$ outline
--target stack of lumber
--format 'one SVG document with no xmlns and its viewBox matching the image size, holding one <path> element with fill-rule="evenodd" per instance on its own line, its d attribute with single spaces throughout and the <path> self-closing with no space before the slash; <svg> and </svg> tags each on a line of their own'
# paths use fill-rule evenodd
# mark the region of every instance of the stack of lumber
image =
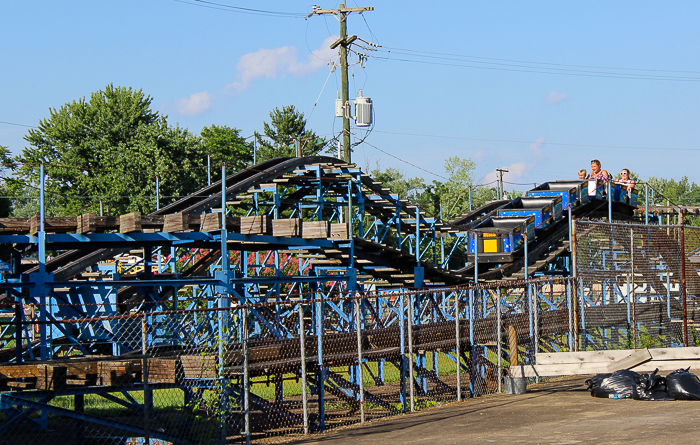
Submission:
<svg viewBox="0 0 700 445">
<path fill-rule="evenodd" d="M 245 235 L 266 234 L 270 233 L 271 222 L 270 218 L 266 215 L 261 215 L 257 216 L 248 216 L 240 218 L 240 233 Z"/>
<path fill-rule="evenodd" d="M 304 221 L 302 227 L 302 237 L 308 239 L 325 239 L 329 238 L 329 231 L 330 227 L 328 221 Z"/>
<path fill-rule="evenodd" d="M 301 234 L 301 219 L 297 218 L 293 218 L 289 219 L 280 219 L 272 221 L 272 232 L 273 236 L 284 237 L 299 237 Z"/>
<path fill-rule="evenodd" d="M 690 367 L 692 371 L 700 371 L 700 347 L 680 347 L 678 348 L 659 348 L 627 350 L 612 350 L 548 353 L 540 353 L 536 354 L 535 364 L 520 365 L 516 368 L 510 368 L 511 376 L 518 377 L 581 375 L 613 372 L 622 369 L 648 373 L 657 369 L 661 372 L 669 372 L 677 369 Z"/>
</svg>

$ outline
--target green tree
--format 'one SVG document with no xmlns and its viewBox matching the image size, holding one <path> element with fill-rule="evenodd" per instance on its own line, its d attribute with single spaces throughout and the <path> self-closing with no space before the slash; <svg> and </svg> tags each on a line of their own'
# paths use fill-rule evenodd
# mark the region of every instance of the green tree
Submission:
<svg viewBox="0 0 700 445">
<path fill-rule="evenodd" d="M 397 194 L 400 199 L 405 199 L 415 203 L 419 204 L 426 186 L 422 178 L 406 178 L 404 174 L 400 170 L 389 167 L 385 171 L 378 168 L 374 169 L 371 173 L 372 178 L 377 181 L 381 181 L 385 186 L 391 189 L 392 193 Z"/>
<path fill-rule="evenodd" d="M 24 138 L 29 144 L 16 159 L 19 165 L 15 173 L 14 189 L 38 188 L 40 163 L 45 165 L 47 203 L 47 214 L 66 216 L 92 211 L 97 213 L 101 200 L 106 205 L 105 213 L 118 214 L 136 210 L 148 213 L 156 208 L 156 176 L 159 179 L 160 205 L 194 191 L 204 183 L 206 171 L 203 167 L 206 156 L 201 140 L 185 129 L 169 126 L 165 117 L 150 109 L 152 99 L 140 90 L 109 85 L 103 90 L 93 93 L 88 100 L 83 98 L 50 111 L 50 117 L 41 121 L 36 129 L 30 130 Z"/>
<path fill-rule="evenodd" d="M 257 161 L 280 157 L 296 157 L 296 150 L 295 143 L 296 139 L 300 139 L 302 156 L 312 156 L 317 154 L 325 147 L 325 141 L 319 138 L 313 131 L 306 129 L 306 121 L 303 113 L 297 111 L 293 105 L 289 105 L 280 110 L 276 108 L 270 113 L 271 123 L 263 122 L 264 136 L 255 131 L 255 136 L 258 146 Z"/>
<path fill-rule="evenodd" d="M 253 160 L 253 145 L 240 136 L 240 130 L 223 125 L 222 126 L 212 125 L 213 126 L 203 128 L 200 133 L 205 152 L 211 156 L 212 161 L 225 162 L 228 167 L 237 170 L 243 169 L 250 166 Z"/>
</svg>

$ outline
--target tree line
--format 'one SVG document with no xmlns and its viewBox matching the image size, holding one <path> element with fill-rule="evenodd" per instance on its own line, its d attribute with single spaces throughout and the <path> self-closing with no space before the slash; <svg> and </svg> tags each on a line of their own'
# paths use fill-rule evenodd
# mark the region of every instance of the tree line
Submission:
<svg viewBox="0 0 700 445">
<path fill-rule="evenodd" d="M 296 156 L 295 141 L 300 141 L 302 155 L 307 156 L 335 150 L 334 142 L 319 137 L 307 127 L 303 114 L 292 105 L 276 108 L 270 114 L 270 122 L 263 122 L 263 130 L 248 138 L 242 137 L 240 129 L 223 125 L 204 126 L 198 135 L 167 121 L 167 117 L 152 109 L 152 98 L 140 90 L 109 85 L 91 95 L 49 110 L 49 117 L 44 119 L 23 138 L 29 144 L 17 156 L 11 156 L 8 148 L 0 146 L 0 158 L 4 166 L 4 180 L 1 185 L 0 216 L 27 216 L 37 214 L 40 164 L 44 164 L 46 182 L 47 212 L 48 216 L 69 216 L 102 210 L 104 214 L 116 215 L 136 211 L 148 213 L 156 208 L 156 176 L 161 206 L 194 192 L 206 185 L 208 173 L 218 179 L 218 169 L 207 170 L 207 160 L 213 167 L 225 163 L 229 172 L 251 167 L 255 156 L 257 162 L 277 157 Z M 420 177 L 407 177 L 398 169 L 378 166 L 370 171 L 375 180 L 381 181 L 400 197 L 420 206 L 422 211 L 448 221 L 468 211 L 470 205 L 475 208 L 498 197 L 496 187 L 477 185 L 474 177 L 475 163 L 469 159 L 453 157 L 446 160 L 444 180 L 428 182 Z M 656 192 L 652 204 L 665 204 L 667 198 L 674 204 L 700 205 L 700 187 L 684 176 L 680 181 L 652 177 L 648 181 Z M 513 190 L 506 194 L 513 199 L 521 193 Z"/>
</svg>

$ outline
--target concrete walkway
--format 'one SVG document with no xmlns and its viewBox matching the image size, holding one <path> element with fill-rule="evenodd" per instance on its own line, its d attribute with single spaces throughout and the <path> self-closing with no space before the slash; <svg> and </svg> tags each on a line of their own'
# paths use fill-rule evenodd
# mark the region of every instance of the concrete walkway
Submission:
<svg viewBox="0 0 700 445">
<path fill-rule="evenodd" d="M 687 401 L 653 402 L 592 398 L 584 386 L 585 376 L 574 376 L 530 387 L 526 395 L 492 395 L 374 422 L 320 435 L 312 435 L 305 440 L 292 442 L 298 444 L 429 444 L 482 444 L 486 443 L 509 444 L 651 444 L 700 443 L 700 402 Z"/>
</svg>

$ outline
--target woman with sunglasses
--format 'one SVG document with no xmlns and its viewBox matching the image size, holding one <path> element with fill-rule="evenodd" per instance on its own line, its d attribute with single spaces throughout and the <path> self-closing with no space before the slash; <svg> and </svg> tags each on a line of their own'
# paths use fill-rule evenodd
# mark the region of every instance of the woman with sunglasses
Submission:
<svg viewBox="0 0 700 445">
<path fill-rule="evenodd" d="M 628 169 L 622 169 L 620 174 L 620 178 L 616 179 L 614 183 L 626 187 L 628 193 L 633 189 L 636 184 L 635 180 L 630 178 Z"/>
</svg>

